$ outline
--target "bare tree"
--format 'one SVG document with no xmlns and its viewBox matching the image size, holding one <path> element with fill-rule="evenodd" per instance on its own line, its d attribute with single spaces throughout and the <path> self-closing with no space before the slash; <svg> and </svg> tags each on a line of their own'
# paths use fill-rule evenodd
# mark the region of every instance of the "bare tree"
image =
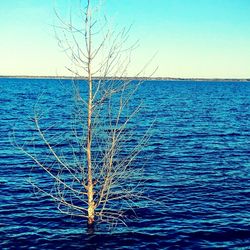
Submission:
<svg viewBox="0 0 250 250">
<path fill-rule="evenodd" d="M 71 135 L 72 141 L 68 146 L 72 157 L 65 156 L 57 146 L 54 138 L 49 137 L 49 128 L 41 124 L 42 119 L 40 114 L 36 111 L 33 119 L 39 139 L 47 148 L 46 159 L 40 159 L 37 154 L 27 149 L 27 145 L 17 145 L 23 152 L 33 160 L 35 164 L 45 171 L 54 183 L 49 191 L 39 186 L 32 181 L 33 186 L 53 199 L 57 204 L 58 209 L 62 212 L 70 215 L 83 217 L 87 219 L 88 225 L 92 225 L 97 218 L 102 221 L 114 223 L 120 222 L 124 223 L 124 213 L 128 208 L 133 210 L 139 200 L 143 197 L 142 178 L 143 169 L 132 164 L 148 139 L 148 133 L 144 134 L 139 141 L 135 138 L 136 128 L 129 125 L 132 118 L 136 116 L 141 106 L 139 102 L 130 102 L 140 85 L 140 81 L 134 81 L 127 77 L 127 73 L 131 60 L 131 54 L 137 43 L 127 47 L 129 28 L 114 32 L 104 18 L 101 23 L 95 16 L 96 9 L 92 8 L 90 0 L 87 0 L 87 7 L 81 11 L 83 23 L 79 26 L 73 24 L 72 16 L 69 22 L 65 22 L 57 15 L 60 23 L 57 27 L 58 41 L 60 46 L 64 49 L 72 64 L 68 69 L 73 75 L 75 109 L 73 114 Z M 144 71 L 144 67 L 134 78 L 139 77 Z"/>
</svg>

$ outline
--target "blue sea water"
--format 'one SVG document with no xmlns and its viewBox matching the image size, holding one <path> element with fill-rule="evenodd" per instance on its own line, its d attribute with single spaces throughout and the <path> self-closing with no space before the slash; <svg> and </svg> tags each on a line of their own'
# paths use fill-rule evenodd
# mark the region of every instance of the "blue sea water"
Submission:
<svg viewBox="0 0 250 250">
<path fill-rule="evenodd" d="M 144 108 L 141 114 L 132 124 L 137 129 L 138 134 L 153 122 L 150 140 L 144 150 L 148 158 L 145 165 L 142 158 L 136 163 L 144 165 L 147 180 L 144 184 L 149 196 L 160 201 L 135 211 L 137 216 L 128 222 L 128 227 L 118 227 L 109 231 L 98 227 L 93 235 L 86 232 L 86 223 L 81 219 L 68 217 L 57 211 L 53 202 L 47 197 L 36 196 L 27 180 L 31 173 L 31 161 L 19 151 L 11 145 L 14 130 L 19 141 L 25 140 L 33 129 L 30 122 L 35 107 L 39 106 L 40 111 L 48 114 L 56 121 L 67 120 L 72 100 L 71 85 L 70 80 L 42 79 L 19 79 L 1 78 L 0 84 L 0 249 L 7 249 L 250 249 L 250 82 L 147 81 L 140 88 L 136 96 L 144 101 Z M 39 182 L 45 182 L 43 172 L 38 170 L 32 173 Z M 59 127 L 60 131 L 67 128 L 67 122 Z M 61 147 L 67 147 L 66 143 Z"/>
</svg>

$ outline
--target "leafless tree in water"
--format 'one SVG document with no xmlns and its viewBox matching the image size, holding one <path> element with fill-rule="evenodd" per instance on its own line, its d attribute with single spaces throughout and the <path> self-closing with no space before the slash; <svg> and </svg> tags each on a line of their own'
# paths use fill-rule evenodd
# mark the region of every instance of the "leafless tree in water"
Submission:
<svg viewBox="0 0 250 250">
<path fill-rule="evenodd" d="M 60 23 L 58 37 L 59 45 L 64 49 L 72 64 L 68 69 L 73 75 L 75 107 L 71 135 L 74 142 L 68 145 L 70 152 L 70 157 L 63 154 L 57 146 L 55 139 L 51 137 L 50 129 L 45 124 L 41 124 L 41 115 L 36 111 L 33 119 L 35 130 L 39 137 L 40 142 L 46 147 L 47 153 L 41 158 L 35 153 L 27 149 L 26 145 L 16 145 L 28 156 L 51 178 L 53 185 L 49 191 L 32 181 L 32 185 L 39 191 L 44 193 L 55 201 L 59 210 L 69 215 L 87 218 L 88 225 L 93 225 L 96 220 L 114 223 L 120 222 L 125 224 L 124 212 L 137 206 L 138 201 L 145 198 L 143 194 L 143 169 L 132 164 L 149 138 L 147 133 L 140 137 L 139 142 L 135 136 L 137 132 L 136 127 L 130 127 L 130 120 L 136 116 L 142 105 L 132 105 L 130 101 L 134 98 L 136 92 L 141 82 L 132 80 L 126 76 L 131 60 L 131 53 L 137 44 L 127 47 L 129 29 L 125 29 L 115 32 L 111 29 L 106 21 L 101 22 L 95 17 L 96 9 L 91 6 L 91 1 L 87 0 L 87 5 L 81 12 L 83 22 L 78 26 L 73 24 L 72 17 L 69 22 L 65 22 L 58 16 Z M 140 77 L 145 72 L 143 68 L 134 78 Z"/>
</svg>

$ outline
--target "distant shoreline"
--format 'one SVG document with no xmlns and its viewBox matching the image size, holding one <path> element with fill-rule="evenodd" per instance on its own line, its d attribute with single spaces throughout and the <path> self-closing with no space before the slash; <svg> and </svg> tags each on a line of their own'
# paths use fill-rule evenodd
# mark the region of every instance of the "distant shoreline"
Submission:
<svg viewBox="0 0 250 250">
<path fill-rule="evenodd" d="M 115 77 L 107 77 L 107 79 L 116 80 L 114 79 L 134 80 L 145 80 L 164 81 L 205 81 L 230 82 L 250 82 L 250 78 L 185 78 L 165 77 L 125 77 L 121 78 Z M 23 79 L 74 79 L 72 78 L 77 79 L 87 80 L 87 78 L 85 77 L 81 77 L 61 76 L 29 76 L 21 75 L 14 76 L 4 75 L 0 75 L 0 79 L 3 78 Z M 95 79 L 100 79 L 100 77 L 96 77 Z"/>
</svg>

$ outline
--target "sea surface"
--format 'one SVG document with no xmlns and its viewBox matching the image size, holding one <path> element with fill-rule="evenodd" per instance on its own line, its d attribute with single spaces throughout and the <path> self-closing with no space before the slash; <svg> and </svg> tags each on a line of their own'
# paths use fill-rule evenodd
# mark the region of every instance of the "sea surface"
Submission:
<svg viewBox="0 0 250 250">
<path fill-rule="evenodd" d="M 143 149 L 145 158 L 141 156 L 136 163 L 144 166 L 146 176 L 145 189 L 148 197 L 155 201 L 149 203 L 147 207 L 136 208 L 136 216 L 132 216 L 125 226 L 118 226 L 110 229 L 100 226 L 92 234 L 86 230 L 86 222 L 82 219 L 70 217 L 60 213 L 51 199 L 34 193 L 32 187 L 27 180 L 31 175 L 44 185 L 49 185 L 42 171 L 36 169 L 31 160 L 13 146 L 13 141 L 25 141 L 33 130 L 32 119 L 35 108 L 49 115 L 50 119 L 61 124 L 60 131 L 67 130 L 67 123 L 61 122 L 71 112 L 72 100 L 72 86 L 70 80 L 43 79 L 21 79 L 1 78 L 0 84 L 0 249 L 250 249 L 250 82 L 213 82 L 179 81 L 147 81 L 139 88 L 136 98 L 142 99 L 144 107 L 141 114 L 131 124 L 141 135 L 141 131 L 152 124 L 150 141 Z M 66 142 L 62 147 L 68 147 Z"/>
</svg>

